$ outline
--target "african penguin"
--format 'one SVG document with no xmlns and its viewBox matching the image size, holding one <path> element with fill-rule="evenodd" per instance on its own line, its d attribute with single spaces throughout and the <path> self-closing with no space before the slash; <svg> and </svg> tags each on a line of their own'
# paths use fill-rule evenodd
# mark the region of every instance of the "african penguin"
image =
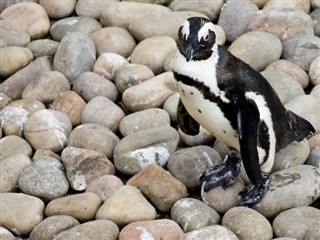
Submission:
<svg viewBox="0 0 320 240">
<path fill-rule="evenodd" d="M 285 109 L 276 93 L 264 77 L 254 70 L 250 66 L 234 56 L 225 48 L 216 43 L 216 36 L 213 23 L 205 18 L 191 17 L 184 22 L 178 31 L 177 51 L 173 61 L 173 72 L 177 83 L 180 96 L 177 119 L 181 130 L 190 135 L 197 135 L 200 125 L 211 133 L 222 142 L 233 149 L 229 154 L 226 163 L 214 166 L 203 173 L 201 180 L 205 182 L 204 190 L 208 191 L 217 186 L 228 188 L 234 184 L 240 169 L 241 159 L 252 185 L 246 187 L 240 194 L 243 198 L 238 205 L 249 205 L 261 201 L 267 189 L 269 181 L 268 174 L 273 166 L 275 153 L 293 141 L 301 141 L 316 131 L 309 122 L 292 112 Z"/>
</svg>

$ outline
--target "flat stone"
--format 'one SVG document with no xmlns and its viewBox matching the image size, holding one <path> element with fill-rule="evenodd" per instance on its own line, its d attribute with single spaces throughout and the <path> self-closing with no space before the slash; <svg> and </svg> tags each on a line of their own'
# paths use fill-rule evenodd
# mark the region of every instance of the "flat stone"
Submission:
<svg viewBox="0 0 320 240">
<path fill-rule="evenodd" d="M 30 49 L 36 59 L 37 58 L 43 56 L 48 56 L 53 57 L 58 47 L 59 43 L 59 42 L 49 39 L 39 39 L 31 42 L 26 46 L 29 50 Z"/>
<path fill-rule="evenodd" d="M 0 139 L 0 144 L 2 151 L 0 151 L 0 161 L 7 158 L 21 153 L 27 156 L 31 157 L 32 153 L 32 148 L 28 142 L 24 139 L 18 136 L 12 135 L 8 135 L 10 136 L 6 136 Z"/>
<path fill-rule="evenodd" d="M 27 45 L 31 40 L 29 34 L 21 28 L 17 27 L 9 22 L 10 21 L 0 20 L 0 37 L 1 41 L 0 42 L 0 46 L 1 48 L 9 46 L 18 46 L 23 47 Z"/>
<path fill-rule="evenodd" d="M 200 229 L 189 232 L 184 234 L 184 240 L 192 240 L 196 239 L 199 240 L 239 240 L 237 236 L 231 231 L 227 228 L 223 226 L 219 225 L 212 225 Z"/>
<path fill-rule="evenodd" d="M 27 122 L 29 113 L 28 111 L 22 108 L 17 107 L 13 107 L 7 106 L 0 111 L 0 125 L 4 134 L 5 135 L 9 136 L 10 135 L 16 135 L 22 137 L 23 137 L 23 128 L 25 123 Z"/>
<path fill-rule="evenodd" d="M 77 16 L 90 17 L 99 20 L 101 15 L 102 10 L 108 7 L 112 1 L 120 1 L 118 0 L 101 1 L 83 0 L 78 0 L 76 6 L 75 11 L 77 15 Z"/>
<path fill-rule="evenodd" d="M 310 82 L 314 85 L 320 84 L 320 69 L 319 71 L 320 65 L 320 57 L 316 57 L 318 58 L 315 58 L 312 62 L 310 66 L 309 71 L 308 73 L 310 78 Z"/>
<path fill-rule="evenodd" d="M 57 19 L 64 18 L 71 15 L 74 12 L 77 1 L 76 0 L 60 1 L 53 1 L 43 0 L 39 0 L 39 4 L 44 8 L 50 18 Z"/>
<path fill-rule="evenodd" d="M 34 113 L 40 110 L 46 109 L 46 106 L 41 102 L 35 99 L 18 99 L 20 100 L 16 100 L 8 104 L 8 107 L 14 107 L 21 108 L 27 111 L 28 113 L 28 117 L 29 117 Z"/>
</svg>

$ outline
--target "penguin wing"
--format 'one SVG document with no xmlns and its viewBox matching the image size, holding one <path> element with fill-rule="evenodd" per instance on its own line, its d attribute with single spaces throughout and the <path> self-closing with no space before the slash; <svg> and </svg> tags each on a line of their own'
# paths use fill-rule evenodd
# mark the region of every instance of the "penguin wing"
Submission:
<svg viewBox="0 0 320 240">
<path fill-rule="evenodd" d="M 258 152 L 257 147 L 257 133 L 260 116 L 258 108 L 254 101 L 250 99 L 242 99 L 238 102 L 237 123 L 237 127 L 239 139 L 240 151 L 244 166 L 250 181 L 254 184 L 260 183 L 261 179 L 261 173 L 260 169 Z"/>
<path fill-rule="evenodd" d="M 177 110 L 177 119 L 180 129 L 185 133 L 189 135 L 196 135 L 198 134 L 200 130 L 200 126 L 198 122 L 197 123 L 187 111 L 180 98 L 178 103 Z"/>
</svg>

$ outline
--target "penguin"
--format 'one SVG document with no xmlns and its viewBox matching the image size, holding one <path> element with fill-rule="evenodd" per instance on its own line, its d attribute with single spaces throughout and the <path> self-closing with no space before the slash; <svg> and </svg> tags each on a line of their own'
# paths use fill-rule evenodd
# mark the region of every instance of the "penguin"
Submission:
<svg viewBox="0 0 320 240">
<path fill-rule="evenodd" d="M 252 184 L 246 187 L 239 194 L 241 198 L 239 206 L 248 206 L 260 201 L 266 193 L 270 181 L 269 174 L 273 166 L 276 152 L 283 148 L 293 141 L 301 141 L 314 133 L 315 129 L 307 120 L 286 109 L 281 102 L 277 94 L 265 78 L 242 60 L 234 56 L 223 46 L 217 45 L 214 24 L 206 18 L 198 17 L 190 17 L 180 27 L 178 31 L 177 50 L 173 60 L 172 70 L 177 83 L 180 98 L 177 110 L 177 118 L 180 129 L 187 134 L 192 135 L 198 134 L 200 125 L 211 133 L 219 140 L 232 149 L 228 155 L 226 162 L 212 167 L 205 171 L 199 179 L 204 182 L 204 192 L 221 185 L 225 189 L 232 186 L 236 181 L 242 163 Z"/>
</svg>

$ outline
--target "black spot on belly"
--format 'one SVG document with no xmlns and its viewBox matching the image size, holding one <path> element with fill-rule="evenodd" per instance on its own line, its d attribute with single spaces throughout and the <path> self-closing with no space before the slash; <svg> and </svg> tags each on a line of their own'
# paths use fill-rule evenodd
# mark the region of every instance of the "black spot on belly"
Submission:
<svg viewBox="0 0 320 240">
<path fill-rule="evenodd" d="M 195 93 L 191 92 L 189 93 L 192 95 Z"/>
<path fill-rule="evenodd" d="M 224 131 L 222 132 L 226 134 L 226 130 L 222 130 Z"/>
<path fill-rule="evenodd" d="M 198 111 L 201 115 L 202 111 L 199 109 L 198 110 Z"/>
</svg>

